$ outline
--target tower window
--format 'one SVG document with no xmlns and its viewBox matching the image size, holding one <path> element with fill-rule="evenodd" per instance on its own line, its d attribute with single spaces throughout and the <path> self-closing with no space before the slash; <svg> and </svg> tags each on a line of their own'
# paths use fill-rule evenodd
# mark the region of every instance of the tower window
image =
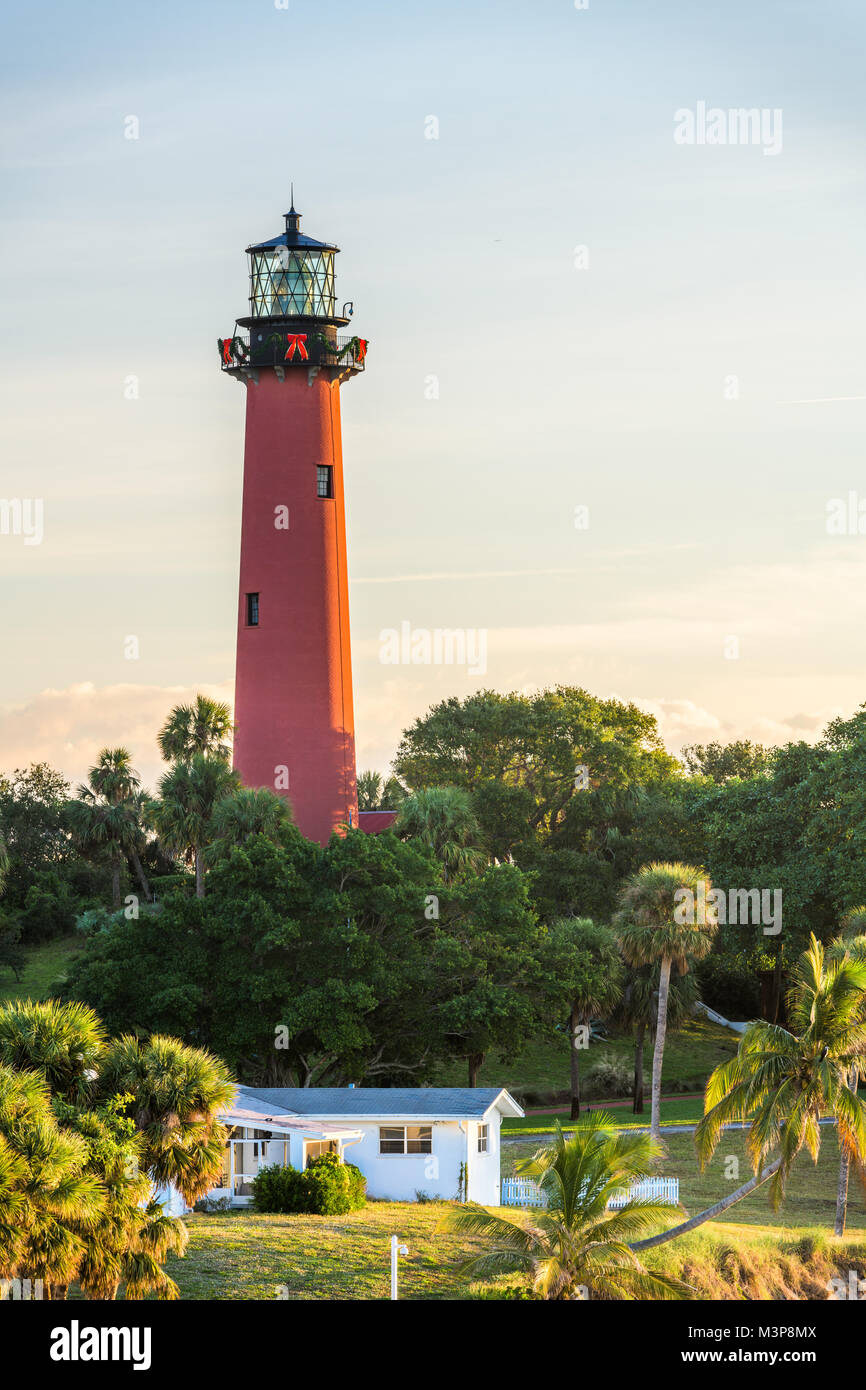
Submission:
<svg viewBox="0 0 866 1390">
<path fill-rule="evenodd" d="M 248 626 L 255 626 L 259 625 L 259 593 L 248 593 L 246 596 L 246 621 Z"/>
<path fill-rule="evenodd" d="M 328 465 L 317 465 L 317 496 L 320 498 L 333 498 L 333 467 Z"/>
</svg>

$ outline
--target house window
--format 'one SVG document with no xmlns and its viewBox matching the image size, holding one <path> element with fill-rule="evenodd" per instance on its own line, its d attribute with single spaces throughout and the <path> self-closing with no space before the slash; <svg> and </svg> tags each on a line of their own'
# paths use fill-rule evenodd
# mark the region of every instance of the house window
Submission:
<svg viewBox="0 0 866 1390">
<path fill-rule="evenodd" d="M 432 1125 L 407 1125 L 401 1126 L 379 1127 L 380 1155 L 427 1154 L 432 1153 Z"/>
<path fill-rule="evenodd" d="M 478 1153 L 488 1153 L 489 1131 L 489 1127 L 487 1123 L 478 1125 L 478 1140 L 477 1149 Z"/>
<path fill-rule="evenodd" d="M 317 465 L 317 496 L 320 498 L 333 498 L 333 467 L 329 465 Z"/>
<path fill-rule="evenodd" d="M 248 626 L 255 626 L 259 625 L 259 593 L 248 593 L 246 596 L 246 621 Z"/>
</svg>

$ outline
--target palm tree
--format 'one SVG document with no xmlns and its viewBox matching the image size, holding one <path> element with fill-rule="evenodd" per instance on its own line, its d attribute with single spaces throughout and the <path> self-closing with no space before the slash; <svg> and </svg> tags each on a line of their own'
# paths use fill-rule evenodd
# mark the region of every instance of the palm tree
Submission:
<svg viewBox="0 0 866 1390">
<path fill-rule="evenodd" d="M 612 1129 L 612 1116 L 596 1113 L 581 1120 L 567 1139 L 558 1123 L 553 1144 L 517 1165 L 519 1171 L 538 1180 L 547 1205 L 522 1225 L 472 1204 L 458 1210 L 446 1220 L 454 1230 L 482 1239 L 488 1247 L 463 1266 L 476 1275 L 500 1274 L 515 1269 L 530 1273 L 534 1290 L 547 1300 L 573 1300 L 589 1296 L 608 1298 L 682 1298 L 687 1286 L 669 1276 L 647 1270 L 629 1248 L 634 1236 L 671 1216 L 670 1207 L 650 1200 L 632 1199 L 616 1211 L 607 1207 L 611 1197 L 651 1174 L 662 1147 L 645 1134 Z"/>
<path fill-rule="evenodd" d="M 235 1087 L 230 1072 L 219 1058 L 204 1050 L 187 1046 L 172 1037 L 155 1035 L 145 1042 L 135 1037 L 124 1037 L 111 1041 L 100 1066 L 99 1087 L 103 1096 L 130 1093 L 135 1097 L 133 1118 L 142 1141 L 141 1165 L 157 1185 L 172 1183 L 191 1205 L 213 1186 L 221 1171 L 227 1132 L 218 1117 L 234 1097 Z"/>
<path fill-rule="evenodd" d="M 407 796 L 400 804 L 394 826 L 397 834 L 404 839 L 416 839 L 443 864 L 445 878 L 468 871 L 479 871 L 486 859 L 478 844 L 480 829 L 468 793 L 460 787 L 425 787 Z"/>
<path fill-rule="evenodd" d="M 7 845 L 2 830 L 0 830 L 0 894 L 2 892 L 8 872 L 9 866 L 9 857 Z"/>
<path fill-rule="evenodd" d="M 633 1114 L 644 1114 L 644 1049 L 647 1032 L 653 1037 L 658 1013 L 658 1002 L 660 963 L 651 966 L 629 967 L 626 983 L 616 1014 L 617 1019 L 628 1028 L 634 1030 Z M 695 976 L 690 972 L 684 975 L 672 971 L 667 1005 L 666 1031 L 676 1031 L 691 1015 L 699 993 Z"/>
<path fill-rule="evenodd" d="M 288 800 L 267 788 L 247 788 L 241 787 L 219 801 L 214 808 L 212 830 L 214 837 L 205 854 L 206 863 L 210 865 L 226 855 L 236 846 L 241 846 L 254 835 L 260 834 L 278 843 L 287 829 L 293 825 L 292 810 Z"/>
<path fill-rule="evenodd" d="M 104 1186 L 88 1168 L 88 1146 L 83 1138 L 62 1128 L 52 1111 L 51 1094 L 47 1081 L 33 1071 L 16 1071 L 0 1063 L 0 1277 L 42 1280 L 49 1298 L 64 1297 L 67 1284 L 75 1277 L 85 1248 L 79 1230 L 92 1227 L 104 1209 L 107 1195 Z"/>
<path fill-rule="evenodd" d="M 866 933 L 866 906 L 861 905 L 847 910 L 840 920 L 841 933 L 843 940 L 861 937 Z"/>
<path fill-rule="evenodd" d="M 173 763 L 188 763 L 198 754 L 216 758 L 223 762 L 228 762 L 231 754 L 229 739 L 234 729 L 229 706 L 225 703 L 213 700 L 206 696 L 197 694 L 193 705 L 179 705 L 173 708 L 158 735 L 158 741 L 164 760 Z"/>
<path fill-rule="evenodd" d="M 841 960 L 828 960 L 822 946 L 813 935 L 795 970 L 788 1003 L 790 1021 L 797 1033 L 762 1020 L 751 1023 L 742 1037 L 735 1057 L 715 1069 L 707 1083 L 704 1116 L 696 1128 L 695 1141 L 702 1167 L 716 1150 L 727 1123 L 750 1120 L 746 1142 L 755 1176 L 719 1202 L 671 1230 L 634 1244 L 636 1250 L 666 1242 L 719 1215 L 769 1180 L 771 1205 L 778 1208 L 794 1160 L 804 1147 L 817 1162 L 821 1139 L 821 1118 L 834 1117 L 841 1146 L 859 1167 L 866 1161 L 866 1104 L 849 1089 L 848 1078 L 861 1063 L 866 1034 L 864 1015 L 865 965 L 844 955 Z"/>
<path fill-rule="evenodd" d="M 609 928 L 587 919 L 576 918 L 559 921 L 551 926 L 549 936 L 564 938 L 571 950 L 566 958 L 571 964 L 571 991 L 569 1016 L 571 1120 L 580 1116 L 580 1083 L 579 1060 L 581 1045 L 580 1029 L 589 1027 L 593 1018 L 606 1018 L 614 1011 L 621 997 L 623 968 L 615 935 Z"/>
<path fill-rule="evenodd" d="M 717 926 L 716 912 L 705 901 L 712 889 L 709 880 L 700 868 L 681 863 L 652 863 L 643 867 L 626 881 L 620 894 L 619 909 L 614 921 L 623 955 L 628 963 L 635 966 L 659 963 L 658 1008 L 653 1063 L 650 1133 L 660 1138 L 660 1108 L 662 1071 L 671 970 L 675 963 L 680 974 L 686 974 L 691 960 L 701 959 L 710 951 Z M 691 894 L 692 911 L 683 908 L 681 895 Z"/>
<path fill-rule="evenodd" d="M 93 1078 L 99 1068 L 106 1044 L 106 1032 L 96 1013 L 87 1005 L 76 1001 L 60 1002 L 56 1000 L 34 1001 L 29 999 L 4 1002 L 0 1010 L 0 1064 L 17 1071 L 32 1070 L 44 1076 L 53 1094 L 68 1104 L 81 1104 L 89 1094 Z"/>
<path fill-rule="evenodd" d="M 141 791 L 139 777 L 132 765 L 130 753 L 124 747 L 102 749 L 94 766 L 89 770 L 87 783 L 79 785 L 76 798 L 69 807 L 73 833 L 85 850 L 97 853 L 107 850 L 112 868 L 112 894 L 114 907 L 120 907 L 120 876 L 124 858 L 129 858 L 147 900 L 152 896 L 140 858 L 140 851 L 144 844 L 145 833 L 143 828 L 148 800 Z"/>
<path fill-rule="evenodd" d="M 855 925 L 866 926 L 866 909 L 858 908 L 847 914 L 842 921 L 843 939 L 833 943 L 827 953 L 827 960 L 842 960 L 849 958 L 860 963 L 866 963 L 866 935 L 851 935 Z M 838 1236 L 844 1235 L 847 1217 L 848 1190 L 851 1161 L 851 1153 L 840 1143 L 840 1159 L 834 1232 Z M 859 1058 L 860 1065 L 847 1077 L 847 1083 L 856 1097 L 860 1077 L 866 1073 L 864 1062 L 865 1047 Z M 862 1165 L 859 1173 L 862 1180 L 864 1174 Z"/>
<path fill-rule="evenodd" d="M 180 855 L 195 864 L 196 896 L 202 898 L 205 892 L 205 849 L 214 837 L 214 815 L 217 805 L 223 798 L 236 792 L 240 785 L 238 774 L 231 771 L 222 759 L 196 752 L 188 762 L 179 762 L 159 780 L 159 800 L 152 804 L 151 818 L 164 845 L 172 853 Z"/>
<path fill-rule="evenodd" d="M 396 810 L 401 802 L 406 798 L 406 791 L 396 777 L 392 776 L 386 780 L 379 772 L 368 770 L 358 774 L 357 785 L 359 811 Z"/>
</svg>

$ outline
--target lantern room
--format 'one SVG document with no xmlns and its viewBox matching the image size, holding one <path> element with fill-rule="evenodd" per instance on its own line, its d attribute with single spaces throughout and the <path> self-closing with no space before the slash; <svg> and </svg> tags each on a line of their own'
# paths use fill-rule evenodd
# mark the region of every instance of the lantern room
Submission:
<svg viewBox="0 0 866 1390">
<path fill-rule="evenodd" d="M 301 217 L 293 207 L 285 216 L 285 231 L 275 238 L 247 247 L 250 264 L 250 320 L 296 319 L 313 320 L 333 325 L 345 325 L 349 320 L 343 313 L 337 314 L 334 259 L 339 247 L 313 239 L 300 231 Z"/>
</svg>

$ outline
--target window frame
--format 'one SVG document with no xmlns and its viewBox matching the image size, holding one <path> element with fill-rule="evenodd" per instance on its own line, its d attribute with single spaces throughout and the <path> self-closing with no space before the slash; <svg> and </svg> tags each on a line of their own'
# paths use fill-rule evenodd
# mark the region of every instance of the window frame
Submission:
<svg viewBox="0 0 866 1390">
<path fill-rule="evenodd" d="M 334 496 L 334 470 L 333 465 L 325 464 L 316 464 L 316 495 L 319 500 L 333 500 Z M 326 475 L 328 491 L 322 492 L 320 488 L 323 472 Z"/>
<path fill-rule="evenodd" d="M 488 1122 L 478 1122 L 477 1145 L 477 1154 L 490 1154 L 490 1127 Z"/>
<path fill-rule="evenodd" d="M 378 1125 L 378 1153 L 380 1157 L 422 1157 L 431 1155 L 433 1151 L 433 1124 L 404 1123 L 404 1124 Z M 398 1150 L 382 1150 L 383 1143 L 395 1144 L 402 1142 L 402 1148 Z M 394 1136 L 398 1130 L 402 1135 L 402 1140 L 398 1141 L 396 1137 L 383 1140 L 383 1134 L 385 1130 Z M 410 1143 L 418 1145 L 426 1144 L 428 1147 L 409 1148 Z M 409 1133 L 410 1129 L 416 1131 L 416 1135 L 410 1140 Z"/>
<path fill-rule="evenodd" d="M 246 602 L 245 625 L 248 627 L 258 627 L 260 624 L 260 591 L 252 591 L 246 593 Z M 255 619 L 252 618 L 253 609 L 255 613 Z"/>
</svg>

